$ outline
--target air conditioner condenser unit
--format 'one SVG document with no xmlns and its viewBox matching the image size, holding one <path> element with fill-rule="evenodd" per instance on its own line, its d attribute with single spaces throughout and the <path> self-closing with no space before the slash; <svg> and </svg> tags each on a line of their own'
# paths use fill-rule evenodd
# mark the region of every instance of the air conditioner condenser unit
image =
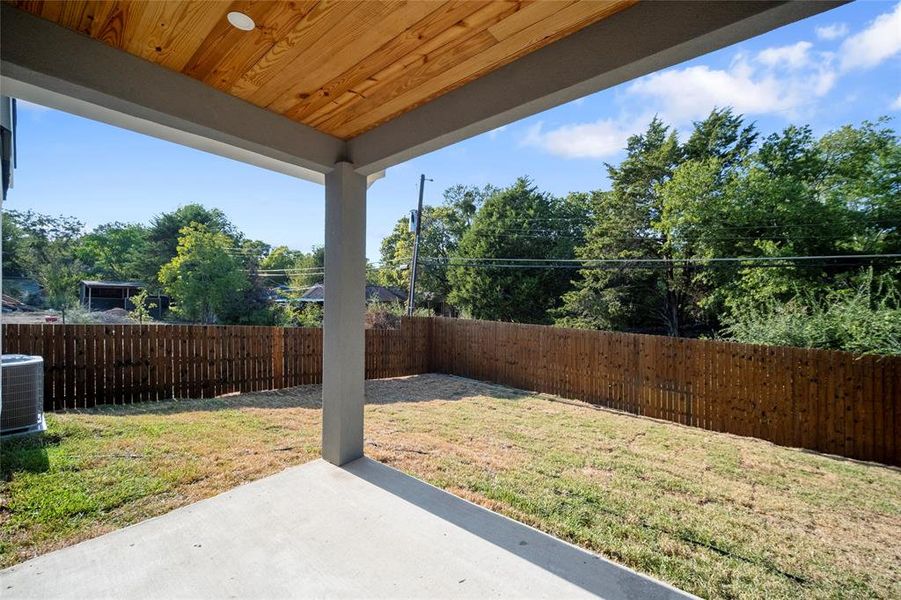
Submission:
<svg viewBox="0 0 901 600">
<path fill-rule="evenodd" d="M 0 436 L 39 432 L 46 430 L 46 426 L 43 411 L 43 357 L 12 354 L 0 358 L 0 371 L 2 371 L 2 388 L 0 388 Z"/>
</svg>

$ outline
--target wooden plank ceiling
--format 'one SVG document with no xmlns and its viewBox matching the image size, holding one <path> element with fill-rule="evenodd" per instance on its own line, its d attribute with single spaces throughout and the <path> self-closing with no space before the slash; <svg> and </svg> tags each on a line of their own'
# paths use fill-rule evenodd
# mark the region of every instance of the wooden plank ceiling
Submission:
<svg viewBox="0 0 901 600">
<path fill-rule="evenodd" d="M 107 44 L 202 81 L 225 92 L 345 140 L 355 136 L 580 29 L 635 4 L 637 0 L 444 1 L 440 0 L 396 1 L 389 0 L 251 1 L 126 0 L 106 1 L 6 1 L 10 4 Z M 225 16 L 231 11 L 243 12 L 254 19 L 256 28 L 246 33 L 230 25 Z"/>
</svg>

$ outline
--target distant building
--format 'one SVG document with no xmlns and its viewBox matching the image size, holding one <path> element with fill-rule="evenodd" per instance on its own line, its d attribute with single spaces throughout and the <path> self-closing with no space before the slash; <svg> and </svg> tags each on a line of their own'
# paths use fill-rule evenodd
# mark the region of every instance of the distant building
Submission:
<svg viewBox="0 0 901 600">
<path fill-rule="evenodd" d="M 35 305 L 40 303 L 43 293 L 40 285 L 35 279 L 20 277 L 12 277 L 3 275 L 3 290 L 4 294 L 11 296 L 20 300 L 27 304 Z"/>
<path fill-rule="evenodd" d="M 386 287 L 377 285 L 366 285 L 365 292 L 366 303 L 405 303 L 406 297 L 401 293 Z M 306 290 L 298 300 L 301 302 L 324 303 L 324 284 L 315 284 Z"/>
<path fill-rule="evenodd" d="M 31 306 L 30 306 L 7 294 L 2 294 L 2 312 L 31 312 L 37 309 Z"/>
<path fill-rule="evenodd" d="M 79 282 L 81 304 L 91 311 L 103 311 L 115 308 L 120 308 L 131 311 L 135 308 L 130 298 L 146 287 L 143 282 L 135 281 L 107 281 L 83 280 Z M 153 317 L 159 318 L 168 310 L 170 301 L 168 296 L 157 294 L 149 297 L 149 301 L 158 305 L 150 311 Z"/>
</svg>

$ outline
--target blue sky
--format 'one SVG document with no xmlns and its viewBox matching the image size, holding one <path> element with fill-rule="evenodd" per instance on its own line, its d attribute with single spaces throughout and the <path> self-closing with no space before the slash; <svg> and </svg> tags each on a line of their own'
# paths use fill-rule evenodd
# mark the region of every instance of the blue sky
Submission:
<svg viewBox="0 0 901 600">
<path fill-rule="evenodd" d="M 856 2 L 662 71 L 570 103 L 392 168 L 369 191 L 367 255 L 377 260 L 379 243 L 397 220 L 415 206 L 420 172 L 435 180 L 426 187 L 426 203 L 439 203 L 442 190 L 456 183 L 505 186 L 521 175 L 529 175 L 541 189 L 558 195 L 607 187 L 602 163 L 619 161 L 626 136 L 643 128 L 655 113 L 684 132 L 716 106 L 732 105 L 767 134 L 792 123 L 808 123 L 819 134 L 842 125 L 886 115 L 901 119 L 901 2 Z M 90 227 L 112 221 L 146 222 L 154 215 L 192 201 L 221 208 L 248 237 L 305 250 L 323 241 L 324 193 L 320 186 L 138 134 L 33 105 L 20 105 L 18 146 L 19 157 L 15 183 L 3 208 L 77 216 Z"/>
</svg>

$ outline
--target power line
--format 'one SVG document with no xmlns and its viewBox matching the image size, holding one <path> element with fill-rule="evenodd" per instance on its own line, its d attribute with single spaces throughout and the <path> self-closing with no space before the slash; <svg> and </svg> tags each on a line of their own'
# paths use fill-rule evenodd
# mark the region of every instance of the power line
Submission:
<svg viewBox="0 0 901 600">
<path fill-rule="evenodd" d="M 262 273 L 279 273 L 283 274 L 288 273 L 293 273 L 313 271 L 317 270 L 321 270 L 325 267 L 311 267 L 307 268 L 302 268 L 280 269 L 258 269 L 257 272 Z"/>
<path fill-rule="evenodd" d="M 704 268 L 737 264 L 747 267 L 768 267 L 783 268 L 787 266 L 804 267 L 833 267 L 875 265 L 887 260 L 891 263 L 899 262 L 900 254 L 884 254 L 880 255 L 836 255 L 769 257 L 712 257 L 708 258 L 696 257 L 682 259 L 648 258 L 614 259 L 584 259 L 518 258 L 424 257 L 419 260 L 430 266 L 437 266 L 471 268 L 538 269 L 568 269 L 572 270 L 645 268 Z M 398 270 L 409 267 L 407 259 L 399 258 L 392 261 L 396 266 L 387 266 L 382 268 Z"/>
<path fill-rule="evenodd" d="M 703 234 L 670 236 L 670 240 L 677 243 L 746 242 L 761 241 L 784 242 L 811 241 L 840 242 L 852 239 L 876 239 L 882 237 L 882 232 L 865 232 L 861 235 L 832 235 L 793 233 L 756 235 L 709 235 Z M 590 241 L 599 242 L 636 242 L 661 244 L 667 240 L 661 235 L 613 236 L 590 240 L 590 234 L 547 229 L 530 229 L 502 228 L 490 230 L 487 235 L 504 240 L 537 239 L 551 241 L 569 240 L 583 245 Z"/>
<path fill-rule="evenodd" d="M 689 269 L 723 268 L 733 264 L 745 268 L 800 268 L 874 266 L 884 264 L 886 260 L 891 264 L 901 263 L 899 254 L 887 255 L 834 255 L 778 257 L 725 257 L 670 259 L 657 259 L 651 258 L 580 260 L 558 259 L 477 259 L 455 260 L 428 258 L 422 260 L 427 264 L 434 266 L 443 265 L 449 267 L 491 269 L 554 269 L 577 270 L 619 270 L 634 269 L 647 270 L 676 268 Z"/>
<path fill-rule="evenodd" d="M 744 233 L 750 230 L 767 229 L 787 230 L 804 229 L 819 230 L 823 227 L 823 223 L 810 224 L 786 225 L 766 225 L 732 226 L 720 225 L 713 227 L 708 227 L 700 232 L 698 223 L 689 226 L 696 231 L 696 235 L 719 235 L 724 233 L 732 235 L 730 232 L 740 232 Z M 526 219 L 522 225 L 510 224 L 499 226 L 489 226 L 483 228 L 485 233 L 504 232 L 544 232 L 553 233 L 557 232 L 564 233 L 569 232 L 571 228 L 558 228 L 554 224 L 542 223 L 528 223 Z M 649 226 L 637 228 L 638 231 L 644 231 L 649 235 L 662 235 L 660 231 Z M 871 223 L 870 225 L 892 230 L 897 226 L 880 223 Z M 643 237 L 641 236 L 628 236 L 617 236 L 620 237 Z M 677 231 L 686 227 L 675 227 Z M 742 235 L 741 237 L 754 237 L 749 235 Z M 595 227 L 589 227 L 585 229 L 592 229 Z"/>
<path fill-rule="evenodd" d="M 504 257 L 421 257 L 419 261 L 434 266 L 443 265 L 449 267 L 514 269 L 536 269 L 540 268 L 577 270 L 599 268 L 620 269 L 624 268 L 679 267 L 693 266 L 700 267 L 735 264 L 746 266 L 767 266 L 774 267 L 797 266 L 861 266 L 864 260 L 868 265 L 886 261 L 893 263 L 899 262 L 901 254 L 869 254 L 847 255 L 784 256 L 708 257 L 666 258 L 627 258 L 581 259 Z M 256 271 L 259 277 L 303 276 L 322 276 L 326 273 L 323 267 L 306 269 Z M 372 270 L 396 270 L 404 267 L 409 268 L 409 257 L 384 261 L 383 266 L 372 266 Z"/>
<path fill-rule="evenodd" d="M 423 260 L 442 261 L 471 261 L 476 262 L 493 261 L 516 262 L 541 262 L 586 264 L 603 263 L 633 263 L 637 262 L 670 264 L 676 262 L 704 263 L 709 262 L 744 262 L 792 260 L 796 261 L 840 259 L 874 259 L 887 258 L 894 259 L 901 258 L 901 254 L 863 254 L 861 255 L 830 255 L 808 256 L 777 256 L 741 257 L 698 257 L 676 258 L 620 258 L 598 259 L 577 259 L 533 258 L 457 257 L 423 257 Z"/>
<path fill-rule="evenodd" d="M 739 230 L 770 228 L 785 229 L 819 227 L 834 221 L 825 220 L 817 222 L 783 223 L 732 225 L 718 224 L 717 229 L 741 229 Z M 517 222 L 572 222 L 590 224 L 594 224 L 598 219 L 589 215 L 589 217 L 519 217 L 514 220 Z M 862 215 L 858 215 L 854 220 L 854 224 L 860 224 L 879 225 L 883 223 L 885 219 L 870 215 L 866 216 Z M 424 218 L 423 223 L 436 220 Z M 842 222 L 847 221 L 843 217 Z"/>
<path fill-rule="evenodd" d="M 269 278 L 276 277 L 282 277 L 285 275 L 279 274 L 258 274 L 259 277 L 265 277 Z M 326 273 L 322 271 L 320 272 L 314 272 L 304 273 L 301 275 L 310 276 L 320 276 Z"/>
<path fill-rule="evenodd" d="M 691 264 L 685 263 L 668 265 L 658 264 L 618 264 L 596 265 L 538 265 L 516 264 L 472 264 L 455 264 L 454 267 L 468 269 L 511 269 L 570 270 L 579 271 L 602 270 L 616 271 L 635 270 L 663 270 L 673 268 L 688 270 L 695 270 L 724 268 L 727 263 L 697 264 Z M 772 268 L 807 268 L 875 266 L 875 262 L 834 262 L 786 264 L 782 263 L 742 263 L 742 268 L 749 269 Z"/>
<path fill-rule="evenodd" d="M 760 241 L 789 242 L 815 240 L 830 242 L 839 242 L 861 237 L 874 237 L 872 236 L 838 236 L 785 234 L 785 235 L 764 237 L 760 236 L 679 236 L 672 239 L 673 242 L 682 243 L 717 242 L 744 241 Z M 566 235 L 556 232 L 543 233 L 538 231 L 527 231 L 529 232 L 492 233 L 494 237 L 510 240 L 523 239 L 545 239 L 549 241 L 570 240 L 583 244 L 587 242 L 585 235 L 570 234 Z M 666 241 L 662 237 L 644 236 L 629 236 L 627 237 L 606 237 L 600 240 L 593 241 L 614 242 L 627 242 L 631 241 L 662 244 Z"/>
</svg>

